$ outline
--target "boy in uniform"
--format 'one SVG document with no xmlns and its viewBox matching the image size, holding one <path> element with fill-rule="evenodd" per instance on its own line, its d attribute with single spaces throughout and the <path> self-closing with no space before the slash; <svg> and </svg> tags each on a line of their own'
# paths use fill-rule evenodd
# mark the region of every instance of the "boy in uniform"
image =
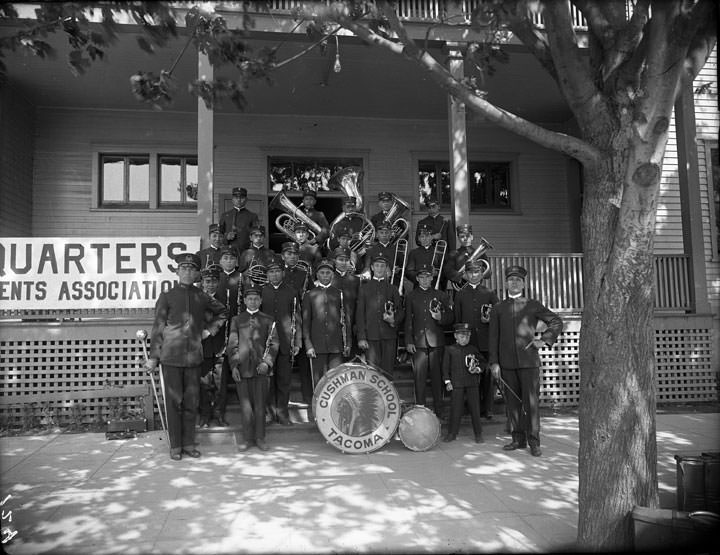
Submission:
<svg viewBox="0 0 720 555">
<path fill-rule="evenodd" d="M 205 268 L 212 265 L 219 264 L 221 254 L 222 238 L 222 234 L 220 233 L 219 224 L 214 223 L 209 225 L 209 245 L 197 253 L 200 257 L 202 267 Z"/>
</svg>

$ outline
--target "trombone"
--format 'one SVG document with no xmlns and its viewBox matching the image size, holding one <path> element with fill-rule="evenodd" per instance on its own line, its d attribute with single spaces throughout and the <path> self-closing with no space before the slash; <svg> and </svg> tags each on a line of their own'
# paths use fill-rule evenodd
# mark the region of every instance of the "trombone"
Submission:
<svg viewBox="0 0 720 555">
<path fill-rule="evenodd" d="M 434 249 L 433 256 L 431 263 L 431 267 L 437 268 L 438 272 L 437 278 L 434 287 L 436 290 L 439 289 L 440 281 L 442 274 L 442 270 L 447 249 L 447 242 L 444 240 L 438 240 L 435 245 Z"/>
<path fill-rule="evenodd" d="M 407 261 L 408 241 L 402 238 L 397 240 L 396 245 L 393 265 L 390 278 L 390 283 L 395 284 L 397 272 L 400 268 L 399 277 L 399 282 L 397 285 L 400 293 L 402 296 L 403 292 L 404 278 Z M 401 256 L 402 258 L 400 264 L 398 263 Z"/>
</svg>

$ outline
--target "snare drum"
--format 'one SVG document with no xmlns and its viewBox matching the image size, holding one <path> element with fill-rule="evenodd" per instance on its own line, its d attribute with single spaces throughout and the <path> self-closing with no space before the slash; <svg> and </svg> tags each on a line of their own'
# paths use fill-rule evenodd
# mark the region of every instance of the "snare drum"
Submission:
<svg viewBox="0 0 720 555">
<path fill-rule="evenodd" d="M 434 412 L 426 407 L 415 406 L 404 413 L 400 421 L 398 434 L 403 444 L 409 449 L 415 451 L 427 451 L 436 445 L 440 437 L 441 429 L 441 424 Z"/>
<path fill-rule="evenodd" d="M 347 362 L 336 367 L 326 373 L 316 386 L 312 402 L 316 423 L 319 430 L 330 444 L 345 453 L 367 453 L 377 450 L 390 441 L 398 427 L 401 415 L 400 398 L 390 376 L 378 368 L 361 362 Z"/>
</svg>

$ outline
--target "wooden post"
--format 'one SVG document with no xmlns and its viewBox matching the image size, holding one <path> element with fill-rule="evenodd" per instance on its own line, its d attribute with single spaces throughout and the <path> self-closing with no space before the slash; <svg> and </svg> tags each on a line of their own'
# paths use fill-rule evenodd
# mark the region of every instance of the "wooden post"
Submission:
<svg viewBox="0 0 720 555">
<path fill-rule="evenodd" d="M 197 226 L 196 231 L 201 239 L 201 248 L 207 246 L 208 234 L 208 227 L 214 220 L 214 169 L 213 165 L 214 143 L 214 110 L 206 107 L 202 99 L 198 97 L 197 132 L 198 178 Z M 210 81 L 214 79 L 214 69 L 205 53 L 198 52 L 198 78 Z"/>
<path fill-rule="evenodd" d="M 681 93 L 675 103 L 675 128 L 677 140 L 678 167 L 684 252 L 689 255 L 689 281 L 691 285 L 692 303 L 695 313 L 708 314 L 711 310 L 708 299 L 704 241 L 703 236 L 696 131 L 695 110 L 692 81 L 681 83 Z"/>
<path fill-rule="evenodd" d="M 448 94 L 448 114 L 449 150 L 451 185 L 451 201 L 453 205 L 454 225 L 469 223 L 470 199 L 468 184 L 466 109 L 464 103 Z M 462 79 L 464 75 L 463 56 L 458 43 L 447 43 L 448 52 L 447 63 L 449 70 L 455 78 Z"/>
</svg>

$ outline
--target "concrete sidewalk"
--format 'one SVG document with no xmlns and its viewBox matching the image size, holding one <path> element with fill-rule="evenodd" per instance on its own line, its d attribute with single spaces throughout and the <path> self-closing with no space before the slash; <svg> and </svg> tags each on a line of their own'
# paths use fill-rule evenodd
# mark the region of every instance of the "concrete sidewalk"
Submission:
<svg viewBox="0 0 720 555">
<path fill-rule="evenodd" d="M 10 553 L 93 553 L 378 552 L 520 552 L 573 551 L 577 527 L 577 416 L 543 417 L 543 457 L 533 459 L 527 450 L 508 453 L 500 449 L 508 439 L 501 421 L 484 426 L 485 444 L 475 445 L 469 425 L 462 427 L 458 441 L 442 443 L 429 452 L 413 453 L 396 440 L 373 454 L 345 455 L 328 445 L 316 429 L 281 431 L 274 425 L 267 436 L 272 450 L 264 454 L 255 448 L 240 455 L 223 434 L 205 434 L 202 458 L 171 462 L 162 433 L 148 432 L 135 439 L 107 441 L 103 434 L 63 434 L 0 438 L 1 493 L 4 506 L 3 537 L 16 533 L 3 547 Z M 675 453 L 720 450 L 720 413 L 658 414 L 658 442 L 661 507 L 675 507 Z"/>
</svg>

